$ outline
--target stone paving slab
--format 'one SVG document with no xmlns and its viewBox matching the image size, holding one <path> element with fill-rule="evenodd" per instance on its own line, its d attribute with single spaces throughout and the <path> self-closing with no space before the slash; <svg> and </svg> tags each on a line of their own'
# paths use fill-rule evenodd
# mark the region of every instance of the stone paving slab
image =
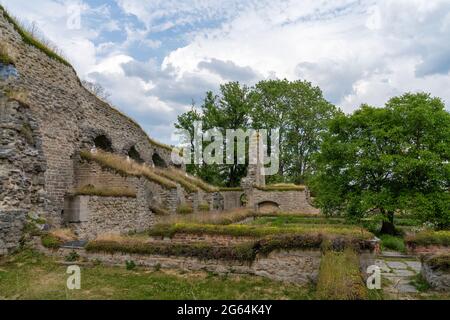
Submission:
<svg viewBox="0 0 450 320">
<path fill-rule="evenodd" d="M 404 277 L 410 277 L 415 275 L 416 273 L 413 271 L 408 270 L 404 269 L 394 269 L 394 273 L 397 275 Z"/>
<path fill-rule="evenodd" d="M 417 261 L 405 261 L 405 262 L 409 268 L 413 269 L 416 273 L 420 273 L 421 269 L 421 262 Z"/>
<path fill-rule="evenodd" d="M 387 266 L 391 268 L 392 269 L 407 269 L 407 265 L 403 262 L 399 261 L 386 261 Z"/>
<path fill-rule="evenodd" d="M 418 292 L 414 285 L 411 284 L 411 280 L 416 274 L 420 273 L 421 267 L 421 261 L 405 260 L 405 256 L 399 253 L 391 252 L 387 252 L 387 255 L 384 255 L 375 261 L 375 264 L 380 267 L 382 278 L 389 280 L 389 284 L 382 289 L 387 293 L 401 299 L 411 299 L 410 295 Z M 386 260 L 382 258 L 386 256 Z"/>
</svg>

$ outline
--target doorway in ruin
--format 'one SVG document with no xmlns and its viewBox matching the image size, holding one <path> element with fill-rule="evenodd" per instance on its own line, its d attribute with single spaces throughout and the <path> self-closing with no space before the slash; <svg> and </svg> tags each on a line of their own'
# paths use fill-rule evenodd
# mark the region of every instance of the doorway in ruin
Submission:
<svg viewBox="0 0 450 320">
<path fill-rule="evenodd" d="M 263 201 L 258 204 L 258 212 L 263 213 L 274 213 L 279 211 L 279 204 L 275 203 L 277 202 L 269 201 Z"/>
</svg>

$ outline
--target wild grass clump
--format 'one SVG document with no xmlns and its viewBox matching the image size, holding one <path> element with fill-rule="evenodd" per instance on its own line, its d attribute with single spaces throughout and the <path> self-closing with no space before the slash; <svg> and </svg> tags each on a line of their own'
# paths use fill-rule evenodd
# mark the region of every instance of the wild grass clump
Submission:
<svg viewBox="0 0 450 320">
<path fill-rule="evenodd" d="M 210 206 L 207 202 L 203 202 L 199 204 L 198 209 L 201 212 L 208 212 L 210 210 Z"/>
<path fill-rule="evenodd" d="M 5 45 L 1 44 L 0 45 L 0 63 L 7 65 L 14 65 L 14 60 L 9 54 L 7 49 Z"/>
<path fill-rule="evenodd" d="M 382 249 L 389 249 L 401 252 L 405 252 L 406 250 L 405 244 L 403 238 L 389 235 L 382 235 L 380 236 Z"/>
<path fill-rule="evenodd" d="M 14 18 L 8 14 L 4 7 L 0 5 L 0 9 L 1 13 L 6 20 L 13 25 L 14 29 L 18 32 L 21 37 L 23 42 L 34 47 L 38 49 L 51 58 L 63 64 L 71 67 L 70 63 L 65 60 L 60 54 L 56 53 L 55 49 L 51 48 L 49 43 L 45 43 L 46 41 L 42 39 L 37 39 L 33 32 L 29 31 Z"/>
<path fill-rule="evenodd" d="M 24 106 L 29 106 L 29 101 L 28 92 L 23 90 L 14 90 L 9 89 L 5 90 L 5 95 L 11 100 L 17 101 L 18 102 Z"/>
<path fill-rule="evenodd" d="M 51 234 L 46 234 L 41 236 L 41 242 L 43 246 L 49 249 L 57 249 L 61 246 L 63 242 L 58 238 L 55 236 Z"/>
<path fill-rule="evenodd" d="M 434 246 L 432 245 L 441 246 L 450 246 L 450 230 L 444 230 L 442 231 L 423 231 L 413 235 L 408 235 L 405 240 L 406 244 L 411 247 L 420 246 Z"/>
<path fill-rule="evenodd" d="M 358 255 L 352 249 L 346 249 L 342 252 L 327 251 L 322 257 L 316 290 L 316 298 L 322 300 L 362 300 L 368 298 L 368 293 L 360 272 L 360 268 Z"/>
<path fill-rule="evenodd" d="M 156 214 L 154 215 L 161 216 L 170 216 L 170 212 L 167 210 L 163 208 L 156 206 L 150 206 L 150 210 Z"/>
<path fill-rule="evenodd" d="M 136 193 L 135 191 L 125 187 L 112 188 L 102 187 L 101 188 L 92 186 L 93 185 L 87 185 L 74 190 L 73 195 L 91 196 L 108 197 L 121 197 L 136 198 Z"/>
<path fill-rule="evenodd" d="M 192 205 L 191 205 L 187 203 L 181 203 L 177 208 L 177 210 L 176 210 L 178 214 L 183 214 L 181 215 L 189 214 L 193 213 L 193 209 Z"/>
<path fill-rule="evenodd" d="M 258 190 L 265 191 L 304 191 L 306 186 L 302 185 L 298 185 L 286 183 L 278 183 L 280 184 L 275 184 L 263 186 L 255 186 Z"/>
<path fill-rule="evenodd" d="M 161 176 L 155 173 L 153 169 L 148 166 L 144 164 L 139 164 L 132 160 L 129 161 L 124 157 L 110 153 L 101 151 L 97 151 L 95 154 L 89 151 L 83 150 L 80 153 L 81 158 L 87 160 L 91 161 L 95 161 L 103 167 L 114 170 L 120 174 L 125 175 L 132 176 L 143 177 L 164 187 L 170 189 L 176 188 L 176 184 L 168 179 Z"/>
</svg>

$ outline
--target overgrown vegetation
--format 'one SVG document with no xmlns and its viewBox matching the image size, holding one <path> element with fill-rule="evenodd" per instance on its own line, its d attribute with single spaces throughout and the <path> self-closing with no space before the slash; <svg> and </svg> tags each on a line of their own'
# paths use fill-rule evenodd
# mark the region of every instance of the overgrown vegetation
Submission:
<svg viewBox="0 0 450 320">
<path fill-rule="evenodd" d="M 201 212 L 208 212 L 210 210 L 210 206 L 207 202 L 203 202 L 199 204 L 198 209 Z"/>
<path fill-rule="evenodd" d="M 450 254 L 446 253 L 447 254 L 442 254 L 426 255 L 422 257 L 422 263 L 426 263 L 429 266 L 434 270 L 440 270 L 448 272 L 450 271 Z"/>
<path fill-rule="evenodd" d="M 128 161 L 124 157 L 110 153 L 99 151 L 95 153 L 89 151 L 83 150 L 79 152 L 82 159 L 98 162 L 97 163 L 103 167 L 114 170 L 120 174 L 125 175 L 132 176 L 143 177 L 164 187 L 171 189 L 176 188 L 176 184 L 168 179 L 157 174 L 153 169 L 148 166 L 144 164 L 139 164 L 132 160 Z"/>
<path fill-rule="evenodd" d="M 44 41 L 37 39 L 35 35 L 34 35 L 29 31 L 14 18 L 8 14 L 8 13 L 1 4 L 0 9 L 1 13 L 6 20 L 13 25 L 14 29 L 18 32 L 21 37 L 23 42 L 34 47 L 38 49 L 44 53 L 49 57 L 67 66 L 72 67 L 69 62 L 62 58 L 60 54 L 56 53 L 54 49 L 50 48 L 49 44 L 44 43 Z"/>
<path fill-rule="evenodd" d="M 420 246 L 430 246 L 434 245 L 441 246 L 450 246 L 450 230 L 445 230 L 443 231 L 424 231 L 414 234 L 406 236 L 405 241 L 407 245 L 411 247 Z"/>
<path fill-rule="evenodd" d="M 321 249 L 323 243 L 327 242 L 327 247 L 336 250 L 343 250 L 346 248 L 352 248 L 356 250 L 367 249 L 367 243 L 351 237 L 325 235 L 313 233 L 311 234 L 288 234 L 272 235 L 257 239 L 241 244 L 226 246 L 217 246 L 216 244 L 207 242 L 203 243 L 188 243 L 184 244 L 176 243 L 150 243 L 145 238 L 139 237 L 123 237 L 117 236 L 110 238 L 99 238 L 89 242 L 85 249 L 89 252 L 126 253 L 157 255 L 195 257 L 202 259 L 234 260 L 248 262 L 253 262 L 258 254 L 265 256 L 276 250 L 309 249 Z"/>
<path fill-rule="evenodd" d="M 178 214 L 189 214 L 193 213 L 193 209 L 192 205 L 191 205 L 187 203 L 181 203 L 177 208 L 177 210 L 176 210 Z"/>
<path fill-rule="evenodd" d="M 263 186 L 255 186 L 258 190 L 267 191 L 281 191 L 279 192 L 286 191 L 303 191 L 305 190 L 305 186 L 301 185 L 289 184 L 285 183 L 281 183 L 279 184 L 275 184 Z"/>
<path fill-rule="evenodd" d="M 168 216 L 171 214 L 167 210 L 158 206 L 153 206 L 155 205 L 151 206 L 150 205 L 150 210 L 156 214 L 158 216 Z"/>
<path fill-rule="evenodd" d="M 49 249 L 57 249 L 62 245 L 62 241 L 58 238 L 55 236 L 51 234 L 45 234 L 41 236 L 41 242 L 43 246 Z"/>
<path fill-rule="evenodd" d="M 356 253 L 350 249 L 346 249 L 345 251 L 341 252 L 328 251 L 322 256 L 316 291 L 316 298 L 323 300 L 327 299 L 332 300 L 362 300 L 368 298 L 368 294 L 367 289 L 363 282 L 360 271 L 359 263 L 359 259 Z"/>
<path fill-rule="evenodd" d="M 110 188 L 104 187 L 100 188 L 88 185 L 74 190 L 73 195 L 93 196 L 108 197 L 123 197 L 136 198 L 136 193 L 135 191 L 125 187 L 117 188 Z"/>
<path fill-rule="evenodd" d="M 405 244 L 403 238 L 389 235 L 381 235 L 380 237 L 382 249 L 389 249 L 401 252 L 405 252 L 406 251 Z"/>
<path fill-rule="evenodd" d="M 341 227 L 337 227 L 325 225 L 304 225 L 280 227 L 273 227 L 246 225 L 220 225 L 192 223 L 176 223 L 172 224 L 158 224 L 148 232 L 150 236 L 162 236 L 173 237 L 176 233 L 199 234 L 206 234 L 225 235 L 236 236 L 263 237 L 268 235 L 285 234 L 314 234 L 337 235 L 354 237 L 360 239 L 368 239 L 374 237 L 371 233 L 361 228 L 351 226 Z"/>
<path fill-rule="evenodd" d="M 14 65 L 14 61 L 12 57 L 10 56 L 6 47 L 4 44 L 0 44 L 0 63 L 7 65 L 11 64 Z"/>
</svg>

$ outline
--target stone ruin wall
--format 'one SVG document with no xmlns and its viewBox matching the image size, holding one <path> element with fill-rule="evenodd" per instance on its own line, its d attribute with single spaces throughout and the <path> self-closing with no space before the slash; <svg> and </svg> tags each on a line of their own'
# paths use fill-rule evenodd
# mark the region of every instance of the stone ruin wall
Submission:
<svg viewBox="0 0 450 320">
<path fill-rule="evenodd" d="M 266 203 L 272 203 L 278 205 L 278 211 L 285 212 L 293 212 L 305 214 L 319 214 L 320 210 L 312 206 L 309 202 L 308 195 L 307 191 L 296 191 L 298 190 L 290 191 L 265 191 L 254 188 L 252 191 L 252 197 L 251 195 L 252 202 L 251 206 L 257 211 L 262 210 L 262 206 Z"/>
<path fill-rule="evenodd" d="M 95 136 L 104 135 L 110 139 L 115 152 L 126 153 L 131 146 L 135 146 L 143 160 L 151 165 L 154 152 L 158 154 L 167 164 L 171 163 L 170 151 L 151 142 L 145 132 L 133 121 L 97 98 L 81 86 L 80 81 L 73 69 L 49 57 L 37 48 L 25 44 L 12 25 L 0 13 L 0 41 L 14 60 L 18 76 L 0 80 L 1 122 L 2 128 L 0 150 L 1 171 L 0 208 L 0 238 L 7 238 L 8 243 L 0 239 L 0 253 L 16 248 L 24 220 L 27 215 L 35 215 L 46 219 L 50 226 L 61 226 L 65 195 L 74 185 L 74 167 L 81 149 L 91 147 Z M 22 118 L 31 125 L 31 134 L 37 141 L 34 146 L 23 146 L 23 136 L 27 135 L 18 127 Z M 21 92 L 21 99 L 9 99 L 5 96 L 7 92 L 16 94 Z M 9 237 L 12 232 L 15 236 Z"/>
</svg>

